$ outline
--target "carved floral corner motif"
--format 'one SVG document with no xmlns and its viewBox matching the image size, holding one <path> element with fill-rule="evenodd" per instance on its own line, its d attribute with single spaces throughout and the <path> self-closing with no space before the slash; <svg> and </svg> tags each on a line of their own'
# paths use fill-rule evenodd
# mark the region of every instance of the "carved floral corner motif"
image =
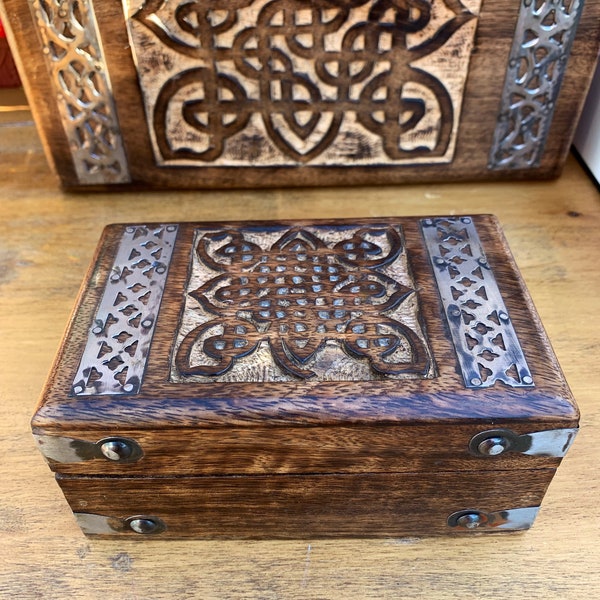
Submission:
<svg viewBox="0 0 600 600">
<path fill-rule="evenodd" d="M 369 227 L 339 230 L 315 227 L 297 229 L 197 231 L 185 307 L 176 338 L 171 371 L 171 381 L 289 381 L 311 379 L 326 381 L 392 378 L 428 378 L 434 375 L 430 349 L 420 324 L 417 297 L 409 271 L 401 233 L 393 227 Z"/>
</svg>

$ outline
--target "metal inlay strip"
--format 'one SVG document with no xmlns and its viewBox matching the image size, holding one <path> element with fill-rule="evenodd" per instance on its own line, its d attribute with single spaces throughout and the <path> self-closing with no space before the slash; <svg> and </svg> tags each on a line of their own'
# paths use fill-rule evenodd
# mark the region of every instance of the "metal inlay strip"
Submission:
<svg viewBox="0 0 600 600">
<path fill-rule="evenodd" d="M 496 170 L 534 168 L 538 166 L 544 151 L 563 77 L 584 4 L 584 0 L 545 0 L 541 1 L 521 0 L 517 24 L 509 57 L 499 113 L 491 149 L 488 168 Z"/>
<path fill-rule="evenodd" d="M 43 51 L 53 84 L 57 111 L 67 138 L 74 166 L 79 182 L 84 185 L 130 183 L 129 169 L 117 115 L 115 100 L 93 7 L 92 0 L 30 0 L 30 8 L 38 29 Z"/>
<path fill-rule="evenodd" d="M 534 382 L 493 273 L 486 259 L 475 225 L 470 217 L 445 217 L 420 220 L 421 228 L 432 265 L 438 288 L 466 387 L 471 388 L 483 388 L 493 386 L 498 380 L 512 387 L 531 387 Z"/>
<path fill-rule="evenodd" d="M 140 388 L 159 311 L 169 266 L 178 229 L 177 225 L 170 224 L 156 226 L 136 225 L 127 227 L 124 232 L 93 322 L 88 333 L 88 338 L 72 388 L 72 395 L 91 395 L 136 394 Z"/>
</svg>

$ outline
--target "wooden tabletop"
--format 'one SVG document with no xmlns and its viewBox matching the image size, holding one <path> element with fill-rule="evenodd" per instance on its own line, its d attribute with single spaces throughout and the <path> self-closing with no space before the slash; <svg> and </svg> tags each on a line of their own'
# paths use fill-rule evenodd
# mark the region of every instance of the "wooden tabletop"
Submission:
<svg viewBox="0 0 600 600">
<path fill-rule="evenodd" d="M 544 182 L 415 185 L 404 187 L 218 192 L 185 192 L 67 195 L 58 190 L 26 112 L 21 125 L 0 125 L 0 397 L 3 419 L 0 437 L 0 598 L 44 598 L 127 599 L 131 598 L 306 599 L 424 598 L 577 600 L 600 597 L 599 436 L 598 370 L 600 293 L 600 194 L 572 156 L 560 180 Z M 102 228 L 112 222 L 359 217 L 494 212 L 499 218 L 582 412 L 582 430 L 551 485 L 534 528 L 525 534 L 487 537 L 390 539 L 325 541 L 177 542 L 137 540 L 96 541 L 84 538 L 50 472 L 34 445 L 28 424 Z"/>
</svg>

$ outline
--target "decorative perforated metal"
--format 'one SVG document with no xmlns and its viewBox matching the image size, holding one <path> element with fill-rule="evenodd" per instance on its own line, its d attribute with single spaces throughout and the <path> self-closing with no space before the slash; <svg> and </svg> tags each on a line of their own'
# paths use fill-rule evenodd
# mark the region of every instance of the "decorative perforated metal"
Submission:
<svg viewBox="0 0 600 600">
<path fill-rule="evenodd" d="M 489 159 L 489 169 L 524 169 L 538 167 L 544 151 L 563 77 L 585 0 L 521 0 L 519 14 L 505 80 L 498 120 Z"/>
<path fill-rule="evenodd" d="M 465 384 L 469 388 L 489 387 L 500 381 L 512 387 L 534 386 L 532 377 L 494 275 L 488 263 L 474 223 L 470 217 L 446 217 L 421 220 L 421 227 L 461 369 Z"/>
<path fill-rule="evenodd" d="M 140 388 L 160 306 L 172 253 L 178 229 L 177 225 L 144 226 L 146 225 L 127 226 L 122 238 L 94 319 L 89 331 L 87 341 L 72 388 L 73 395 L 136 394 Z"/>
<path fill-rule="evenodd" d="M 71 152 L 74 167 L 80 184 L 113 184 L 131 182 L 109 76 L 103 53 L 99 32 L 95 18 L 92 0 L 30 0 L 31 11 L 38 28 L 56 96 L 56 103 Z"/>
</svg>

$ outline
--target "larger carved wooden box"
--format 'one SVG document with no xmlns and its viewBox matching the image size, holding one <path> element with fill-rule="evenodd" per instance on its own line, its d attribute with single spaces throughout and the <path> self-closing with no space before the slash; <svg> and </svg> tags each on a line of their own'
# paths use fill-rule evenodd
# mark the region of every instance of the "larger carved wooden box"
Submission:
<svg viewBox="0 0 600 600">
<path fill-rule="evenodd" d="M 70 188 L 115 184 L 166 187 L 219 187 L 391 183 L 432 180 L 545 177 L 557 175 L 562 167 L 593 70 L 600 37 L 600 0 L 477 0 L 122 0 L 0 0 L 14 32 L 13 41 L 39 129 L 63 186 Z"/>
<path fill-rule="evenodd" d="M 392 536 L 518 530 L 530 527 L 553 475 L 578 430 L 578 411 L 493 216 L 317 222 L 205 223 L 118 225 L 107 227 L 32 424 L 35 436 L 85 533 L 103 535 L 153 534 L 164 537 L 237 537 Z"/>
</svg>

